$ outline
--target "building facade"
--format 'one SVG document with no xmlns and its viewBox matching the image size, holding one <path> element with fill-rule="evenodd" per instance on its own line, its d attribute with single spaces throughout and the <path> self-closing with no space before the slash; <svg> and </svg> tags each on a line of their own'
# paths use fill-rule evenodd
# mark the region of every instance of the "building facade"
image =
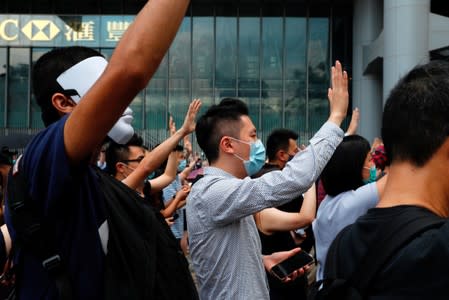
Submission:
<svg viewBox="0 0 449 300">
<path fill-rule="evenodd" d="M 301 133 L 301 141 L 305 143 L 326 119 L 328 114 L 327 91 L 329 84 L 329 68 L 332 60 L 340 59 L 347 69 L 351 69 L 352 53 L 352 5 L 343 3 L 332 5 L 326 2 L 315 4 L 311 1 L 286 3 L 278 1 L 267 3 L 252 1 L 234 3 L 198 2 L 193 1 L 174 41 L 155 75 L 146 88 L 136 97 L 131 106 L 135 117 L 134 125 L 150 144 L 166 139 L 168 116 L 172 114 L 177 124 L 181 124 L 189 102 L 192 98 L 202 98 L 204 109 L 226 97 L 239 97 L 249 105 L 252 118 L 263 140 L 273 128 L 288 127 Z M 80 1 L 46 1 L 47 5 L 33 5 L 34 1 L 28 1 L 30 7 L 17 6 L 17 1 L 7 1 L 4 8 L 0 7 L 0 125 L 5 135 L 21 132 L 32 133 L 42 128 L 39 109 L 33 99 L 30 83 L 30 70 L 33 63 L 44 53 L 54 47 L 82 45 L 99 49 L 106 57 L 110 56 L 123 31 L 127 28 L 144 1 L 139 1 L 135 5 L 125 6 L 129 1 L 87 1 L 85 8 Z M 68 4 L 77 2 L 76 6 Z"/>
<path fill-rule="evenodd" d="M 350 76 L 351 107 L 361 108 L 360 134 L 370 140 L 380 134 L 380 123 L 383 104 L 388 93 L 399 77 L 415 65 L 433 58 L 446 58 L 449 44 L 446 34 L 449 28 L 446 22 L 447 9 L 444 1 L 416 0 L 364 0 L 272 0 L 268 1 L 252 0 L 229 1 L 193 0 L 174 41 L 156 73 L 148 85 L 132 102 L 136 128 L 148 144 L 158 143 L 167 137 L 168 115 L 173 116 L 177 124 L 181 124 L 189 102 L 192 98 L 202 98 L 204 109 L 226 97 L 238 97 L 249 105 L 251 116 L 263 141 L 273 128 L 287 127 L 300 133 L 300 143 L 306 143 L 328 117 L 327 89 L 329 85 L 329 68 L 336 59 L 340 60 Z M 54 47 L 81 45 L 96 48 L 107 57 L 111 55 L 117 42 L 145 1 L 141 0 L 2 0 L 0 6 L 0 137 L 35 133 L 43 127 L 39 109 L 33 99 L 30 81 L 30 71 L 33 63 L 44 53 Z"/>
</svg>

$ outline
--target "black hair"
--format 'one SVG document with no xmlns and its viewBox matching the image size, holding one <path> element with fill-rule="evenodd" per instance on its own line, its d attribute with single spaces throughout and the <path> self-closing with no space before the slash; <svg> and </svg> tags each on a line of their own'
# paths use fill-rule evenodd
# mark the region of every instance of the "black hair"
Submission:
<svg viewBox="0 0 449 300">
<path fill-rule="evenodd" d="M 58 92 L 64 94 L 62 87 L 58 84 L 56 80 L 58 76 L 76 64 L 90 57 L 97 56 L 102 56 L 101 53 L 91 48 L 78 46 L 71 46 L 73 47 L 56 48 L 46 53 L 40 57 L 34 65 L 32 71 L 32 81 L 33 93 L 37 103 L 41 109 L 41 115 L 43 122 L 46 127 L 52 123 L 60 119 L 58 112 L 54 107 L 51 100 L 53 95 Z"/>
<path fill-rule="evenodd" d="M 143 147 L 143 139 L 139 136 L 134 133 L 129 142 L 125 144 L 119 144 L 111 140 L 105 152 L 106 164 L 107 167 L 105 171 L 110 174 L 115 176 L 117 172 L 115 165 L 119 162 L 129 159 L 130 152 L 128 147 L 132 146 Z"/>
<path fill-rule="evenodd" d="M 210 163 L 212 163 L 218 159 L 219 145 L 221 138 L 226 135 L 238 138 L 239 136 L 241 125 L 241 116 L 248 115 L 248 107 L 243 101 L 233 98 L 224 98 L 218 105 L 214 105 L 209 108 L 205 114 L 201 116 L 197 122 L 196 129 L 196 135 L 197 141 Z"/>
<path fill-rule="evenodd" d="M 321 174 L 321 178 L 325 192 L 331 196 L 335 196 L 343 192 L 356 189 L 363 185 L 362 171 L 363 169 L 365 160 L 370 150 L 370 144 L 366 139 L 358 135 L 349 135 L 351 136 L 346 136 L 336 149 L 334 153 Z"/>
<path fill-rule="evenodd" d="M 298 138 L 298 134 L 293 131 L 289 129 L 282 128 L 280 129 L 276 129 L 271 132 L 267 139 L 266 145 L 267 145 L 266 151 L 268 159 L 271 161 L 276 159 L 276 153 L 280 150 L 288 151 L 289 145 L 289 140 L 291 139 L 296 141 Z"/>
<path fill-rule="evenodd" d="M 174 151 L 176 151 L 180 152 L 184 150 L 184 147 L 181 145 L 179 144 L 175 146 Z"/>
<path fill-rule="evenodd" d="M 419 167 L 424 165 L 444 142 L 449 134 L 449 62 L 443 61 L 432 61 L 427 64 L 416 67 L 400 80 L 391 92 L 385 104 L 382 122 L 382 138 L 388 159 L 387 164 L 396 161 L 408 161 Z"/>
</svg>

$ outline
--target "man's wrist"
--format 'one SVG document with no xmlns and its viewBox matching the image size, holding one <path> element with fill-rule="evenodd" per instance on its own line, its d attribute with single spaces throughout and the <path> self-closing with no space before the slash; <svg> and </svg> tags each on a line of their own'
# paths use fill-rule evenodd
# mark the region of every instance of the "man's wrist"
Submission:
<svg viewBox="0 0 449 300">
<path fill-rule="evenodd" d="M 329 117 L 328 121 L 335 123 L 338 126 L 340 126 L 344 119 L 346 115 L 344 114 L 340 114 L 334 113 L 336 114 L 331 114 Z"/>
</svg>

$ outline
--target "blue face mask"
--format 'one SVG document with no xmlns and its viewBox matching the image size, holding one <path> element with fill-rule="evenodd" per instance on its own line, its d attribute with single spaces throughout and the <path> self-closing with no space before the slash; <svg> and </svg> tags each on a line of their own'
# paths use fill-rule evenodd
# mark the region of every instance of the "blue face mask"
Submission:
<svg viewBox="0 0 449 300">
<path fill-rule="evenodd" d="M 239 156 L 235 154 L 234 155 L 243 161 L 244 167 L 248 176 L 251 176 L 258 172 L 263 166 L 265 162 L 265 148 L 263 144 L 260 140 L 258 140 L 254 142 L 247 142 L 236 139 L 234 140 L 250 145 L 250 155 L 248 160 L 245 160 Z"/>
<path fill-rule="evenodd" d="M 377 170 L 375 166 L 371 166 L 370 168 L 364 167 L 365 169 L 369 169 L 369 177 L 368 179 L 364 179 L 363 182 L 366 184 L 373 182 L 375 182 L 377 179 Z"/>
<path fill-rule="evenodd" d="M 181 172 L 186 168 L 187 164 L 186 160 L 184 159 L 185 160 L 181 160 L 178 165 L 177 170 L 179 172 Z"/>
</svg>

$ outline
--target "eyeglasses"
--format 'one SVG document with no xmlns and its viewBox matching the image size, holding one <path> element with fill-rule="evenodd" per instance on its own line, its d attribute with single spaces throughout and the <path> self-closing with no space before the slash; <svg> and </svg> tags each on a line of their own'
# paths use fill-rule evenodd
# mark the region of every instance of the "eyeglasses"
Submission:
<svg viewBox="0 0 449 300">
<path fill-rule="evenodd" d="M 134 159 L 123 160 L 120 162 L 126 163 L 135 162 L 140 163 L 144 158 L 144 156 L 140 156 Z"/>
</svg>

